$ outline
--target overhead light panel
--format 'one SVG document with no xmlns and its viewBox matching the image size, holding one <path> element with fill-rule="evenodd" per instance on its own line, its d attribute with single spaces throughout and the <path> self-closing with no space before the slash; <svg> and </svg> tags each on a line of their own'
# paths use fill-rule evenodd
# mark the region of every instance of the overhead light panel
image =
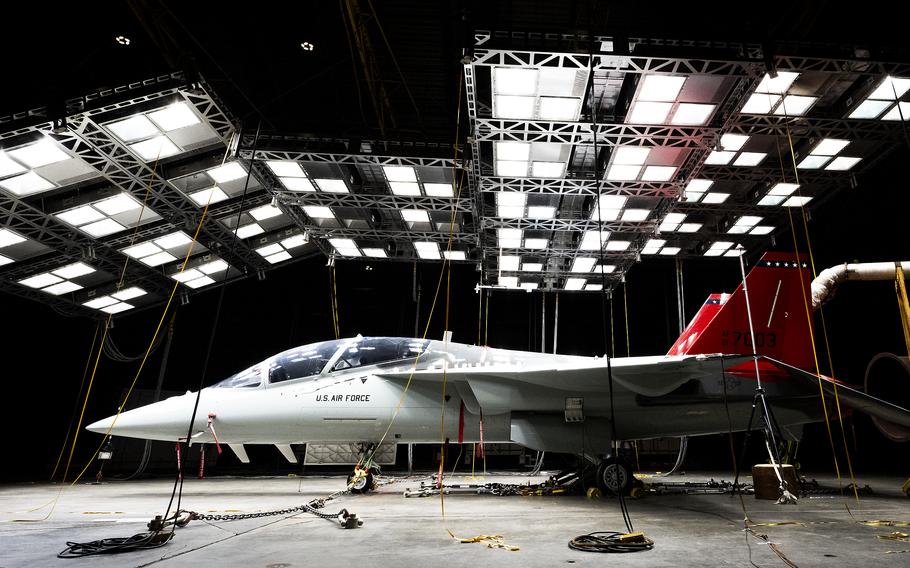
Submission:
<svg viewBox="0 0 910 568">
<path fill-rule="evenodd" d="M 430 219 L 427 211 L 416 209 L 403 209 L 400 211 L 402 217 L 405 222 L 414 223 L 429 223 Z"/>
<path fill-rule="evenodd" d="M 266 162 L 267 165 L 277 177 L 302 178 L 306 177 L 306 173 L 298 162 L 287 160 L 271 160 Z"/>
<path fill-rule="evenodd" d="M 583 234 L 581 242 L 579 246 L 579 250 L 599 250 L 602 246 L 608 242 L 611 233 L 608 231 L 586 230 Z"/>
<path fill-rule="evenodd" d="M 682 87 L 686 80 L 686 76 L 654 75 L 645 75 L 642 80 L 638 95 L 638 100 L 647 101 L 672 102 L 676 100 Z"/>
<path fill-rule="evenodd" d="M 755 166 L 761 163 L 767 155 L 766 153 L 752 152 L 741 152 L 733 163 L 734 166 Z"/>
<path fill-rule="evenodd" d="M 282 210 L 278 207 L 268 204 L 266 204 L 250 210 L 249 213 L 252 217 L 258 221 L 264 220 L 279 216 L 283 214 Z"/>
<path fill-rule="evenodd" d="M 389 186 L 393 194 L 404 196 L 421 196 L 420 185 L 416 182 L 402 182 L 390 181 Z"/>
<path fill-rule="evenodd" d="M 831 171 L 845 171 L 849 170 L 859 162 L 862 158 L 856 157 L 837 156 L 826 167 L 825 169 Z"/>
<path fill-rule="evenodd" d="M 313 219 L 334 219 L 335 217 L 332 211 L 329 207 L 321 206 L 303 206 L 302 208 L 307 215 Z"/>
<path fill-rule="evenodd" d="M 207 170 L 206 173 L 215 183 L 225 183 L 245 177 L 248 173 L 239 162 L 234 161 L 232 162 L 228 162 L 220 166 Z"/>
<path fill-rule="evenodd" d="M 799 75 L 799 73 L 795 72 L 778 71 L 775 77 L 771 77 L 769 74 L 765 74 L 764 78 L 756 89 L 757 93 L 785 94 L 792 84 Z"/>
<path fill-rule="evenodd" d="M 910 88 L 910 78 L 901 78 L 888 76 L 882 82 L 868 97 L 869 99 L 886 100 L 896 100 L 903 96 Z"/>
<path fill-rule="evenodd" d="M 128 143 L 160 134 L 158 129 L 144 114 L 139 114 L 126 119 L 107 124 L 106 126 L 115 136 Z"/>
<path fill-rule="evenodd" d="M 818 169 L 824 166 L 831 158 L 830 156 L 826 156 L 812 155 L 810 154 L 803 159 L 797 166 L 798 169 Z"/>
<path fill-rule="evenodd" d="M 543 263 L 531 262 L 523 262 L 520 269 L 524 272 L 538 272 L 542 271 L 543 267 Z"/>
<path fill-rule="evenodd" d="M 787 207 L 801 207 L 805 205 L 811 201 L 812 197 L 808 196 L 792 196 L 782 203 L 782 206 Z"/>
<path fill-rule="evenodd" d="M 618 146 L 613 153 L 613 164 L 628 165 L 643 165 L 646 161 L 650 153 L 651 149 L 647 147 L 633 146 Z"/>
<path fill-rule="evenodd" d="M 670 123 L 677 125 L 689 125 L 696 126 L 705 124 L 713 113 L 717 105 L 711 104 L 687 103 L 680 103 L 677 108 Z"/>
<path fill-rule="evenodd" d="M 186 102 L 178 102 L 159 110 L 153 111 L 148 113 L 148 117 L 162 130 L 166 132 L 193 125 L 201 122 L 199 118 L 190 108 Z"/>
<path fill-rule="evenodd" d="M 565 282 L 564 289 L 570 291 L 575 291 L 582 290 L 585 285 L 587 280 L 583 278 L 567 278 Z"/>
<path fill-rule="evenodd" d="M 750 137 L 746 135 L 728 133 L 722 135 L 720 139 L 720 144 L 724 151 L 731 151 L 735 152 L 741 150 L 745 143 L 748 141 Z"/>
<path fill-rule="evenodd" d="M 191 200 L 199 206 L 202 207 L 229 199 L 229 197 L 219 186 L 213 186 L 213 187 L 195 192 L 188 195 Z"/>
<path fill-rule="evenodd" d="M 463 261 L 467 260 L 465 251 L 458 250 L 454 250 L 450 251 L 446 249 L 443 253 L 444 258 L 448 260 L 457 261 Z"/>
<path fill-rule="evenodd" d="M 497 282 L 500 287 L 513 288 L 518 288 L 518 277 L 512 276 L 499 276 Z"/>
<path fill-rule="evenodd" d="M 11 150 L 7 153 L 17 161 L 31 168 L 36 168 L 70 159 L 70 155 L 60 149 L 56 142 L 46 137 L 34 143 Z"/>
<path fill-rule="evenodd" d="M 35 172 L 30 171 L 14 177 L 10 177 L 0 181 L 0 186 L 17 196 L 24 197 L 52 189 L 56 186 L 55 185 Z"/>
<path fill-rule="evenodd" d="M 901 120 L 906 121 L 910 120 L 910 102 L 900 102 L 896 105 L 882 117 L 882 120 L 893 121 L 899 121 Z"/>
<path fill-rule="evenodd" d="M 494 67 L 492 76 L 493 88 L 494 92 L 498 94 L 519 95 L 533 95 L 537 93 L 538 70 L 514 67 Z"/>
<path fill-rule="evenodd" d="M 548 239 L 544 238 L 524 238 L 524 248 L 531 249 L 543 249 L 547 248 L 548 243 Z"/>
<path fill-rule="evenodd" d="M 494 98 L 494 116 L 498 118 L 515 119 L 524 119 L 529 120 L 534 118 L 536 98 L 532 96 L 496 95 Z"/>
<path fill-rule="evenodd" d="M 770 114 L 773 107 L 779 103 L 782 97 L 778 95 L 773 95 L 762 93 L 754 93 L 747 101 L 745 105 L 741 108 L 740 112 L 744 114 Z"/>
<path fill-rule="evenodd" d="M 783 98 L 783 102 L 775 109 L 774 115 L 799 116 L 803 116 L 808 110 L 818 99 L 818 97 L 797 95 L 788 95 Z"/>
<path fill-rule="evenodd" d="M 383 170 L 388 181 L 393 182 L 417 182 L 416 170 L 410 166 L 382 166 Z"/>
<path fill-rule="evenodd" d="M 725 202 L 729 198 L 730 194 L 726 193 L 715 192 L 705 193 L 702 203 L 707 204 L 720 204 Z"/>
<path fill-rule="evenodd" d="M 815 155 L 830 156 L 834 156 L 850 144 L 849 140 L 836 139 L 830 138 L 824 138 L 811 150 L 810 154 Z"/>
<path fill-rule="evenodd" d="M 666 102 L 654 102 L 638 101 L 633 104 L 632 108 L 626 119 L 626 123 L 639 124 L 664 124 L 672 107 L 672 103 Z"/>
<path fill-rule="evenodd" d="M 533 177 L 550 178 L 559 178 L 564 176 L 566 167 L 566 164 L 562 162 L 551 162 L 533 161 L 531 168 Z"/>
<path fill-rule="evenodd" d="M 317 187 L 321 190 L 328 193 L 349 193 L 349 189 L 343 179 L 317 178 L 313 180 Z"/>
<path fill-rule="evenodd" d="M 551 206 L 528 206 L 528 211 L 527 216 L 531 219 L 551 219 L 555 217 L 556 212 L 556 208 Z"/>
<path fill-rule="evenodd" d="M 180 150 L 170 139 L 163 135 L 159 135 L 151 138 L 128 146 L 141 157 L 146 162 L 152 161 L 168 157 L 177 154 Z"/>
<path fill-rule="evenodd" d="M 508 271 L 519 271 L 520 257 L 512 255 L 500 255 L 498 259 L 498 264 L 499 270 Z"/>
<path fill-rule="evenodd" d="M 415 241 L 413 244 L 419 258 L 430 260 L 436 260 L 440 259 L 439 244 L 432 241 Z"/>
<path fill-rule="evenodd" d="M 0 248 L 3 248 L 24 242 L 28 240 L 10 229 L 0 228 Z"/>
<path fill-rule="evenodd" d="M 671 180 L 677 169 L 675 166 L 646 166 L 641 176 L 641 181 L 667 181 Z"/>
<path fill-rule="evenodd" d="M 542 120 L 567 121 L 573 121 L 578 119 L 580 111 L 581 99 L 573 97 L 540 97 L 538 117 Z"/>
<path fill-rule="evenodd" d="M 736 153 L 731 151 L 724 151 L 712 150 L 706 158 L 704 163 L 708 165 L 728 165 Z"/>
<path fill-rule="evenodd" d="M 261 234 L 265 232 L 263 228 L 257 223 L 254 222 L 240 227 L 234 231 L 236 235 L 239 239 L 245 239 L 257 235 Z"/>
<path fill-rule="evenodd" d="M 584 273 L 591 272 L 597 259 L 592 257 L 576 257 L 573 261 L 571 268 L 571 272 L 576 273 Z"/>
<path fill-rule="evenodd" d="M 450 197 L 454 196 L 453 188 L 451 183 L 424 183 L 423 185 L 426 196 L 443 197 Z"/>
</svg>

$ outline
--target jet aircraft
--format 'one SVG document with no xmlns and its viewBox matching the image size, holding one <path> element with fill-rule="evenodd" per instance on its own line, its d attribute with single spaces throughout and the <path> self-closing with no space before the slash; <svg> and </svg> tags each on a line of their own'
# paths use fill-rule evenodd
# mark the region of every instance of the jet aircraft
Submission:
<svg viewBox="0 0 910 568">
<path fill-rule="evenodd" d="M 572 356 L 510 350 L 443 341 L 393 337 L 356 337 L 320 342 L 283 351 L 202 390 L 191 441 L 227 444 L 247 463 L 244 444 L 274 444 L 289 461 L 296 462 L 290 444 L 360 442 L 439 443 L 444 437 L 459 442 L 509 442 L 537 450 L 585 455 L 599 460 L 598 483 L 612 489 L 624 489 L 632 479 L 629 467 L 609 454 L 611 441 L 747 431 L 759 377 L 783 437 L 797 440 L 804 424 L 824 420 L 819 390 L 833 396 L 835 386 L 843 406 L 865 412 L 894 428 L 910 428 L 910 411 L 815 372 L 809 333 L 811 314 L 807 309 L 808 271 L 803 261 L 792 254 L 766 253 L 746 276 L 756 343 L 753 347 L 742 284 L 731 294 L 711 294 L 666 355 L 615 358 Z M 187 393 L 100 420 L 88 426 L 90 431 L 118 436 L 171 441 L 186 440 L 196 393 Z"/>
</svg>

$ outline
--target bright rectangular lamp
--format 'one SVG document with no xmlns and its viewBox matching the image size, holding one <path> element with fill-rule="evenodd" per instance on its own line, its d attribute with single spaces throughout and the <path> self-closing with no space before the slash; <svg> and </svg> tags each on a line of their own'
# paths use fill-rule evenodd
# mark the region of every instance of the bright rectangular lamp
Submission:
<svg viewBox="0 0 910 568">
<path fill-rule="evenodd" d="M 178 102 L 159 110 L 148 113 L 148 117 L 157 124 L 160 129 L 166 132 L 200 123 L 200 119 L 190 108 L 185 102 Z"/>
<path fill-rule="evenodd" d="M 513 288 L 518 288 L 518 277 L 512 276 L 499 276 L 498 279 L 498 285 L 502 287 Z"/>
<path fill-rule="evenodd" d="M 787 207 L 800 207 L 806 204 L 813 198 L 809 196 L 792 196 L 783 202 L 782 206 Z"/>
<path fill-rule="evenodd" d="M 652 210 L 646 209 L 627 209 L 623 211 L 621 218 L 622 221 L 639 222 L 646 220 Z"/>
<path fill-rule="evenodd" d="M 685 191 L 690 192 L 702 193 L 707 191 L 713 184 L 714 182 L 710 180 L 705 179 L 695 178 L 690 181 L 685 187 Z"/>
<path fill-rule="evenodd" d="M 421 195 L 419 183 L 411 182 L 391 181 L 389 184 L 392 193 L 396 195 L 407 196 L 417 196 Z"/>
<path fill-rule="evenodd" d="M 643 165 L 646 161 L 650 153 L 651 149 L 646 147 L 632 146 L 618 146 L 613 153 L 613 164 L 626 165 Z"/>
<path fill-rule="evenodd" d="M 309 241 L 308 235 L 304 233 L 305 234 L 297 234 L 282 240 L 281 244 L 284 248 L 289 249 L 301 246 L 308 243 Z"/>
<path fill-rule="evenodd" d="M 304 178 L 306 173 L 297 161 L 278 160 L 271 160 L 266 162 L 267 165 L 277 177 Z"/>
<path fill-rule="evenodd" d="M 0 151 L 0 177 L 4 177 L 20 173 L 27 171 L 27 169 L 20 164 L 10 158 L 2 151 Z"/>
<path fill-rule="evenodd" d="M 551 178 L 557 178 L 561 177 L 565 174 L 566 164 L 561 162 L 548 162 L 534 161 L 532 164 L 532 176 L 536 177 Z"/>
<path fill-rule="evenodd" d="M 715 192 L 711 192 L 705 194 L 702 202 L 706 204 L 717 204 L 724 203 L 728 199 L 730 194 L 726 193 Z"/>
<path fill-rule="evenodd" d="M 734 166 L 755 166 L 762 162 L 767 155 L 766 153 L 752 152 L 741 152 L 733 163 Z"/>
<path fill-rule="evenodd" d="M 862 158 L 854 157 L 839 156 L 834 158 L 831 162 L 825 169 L 831 171 L 845 171 L 850 169 L 859 162 Z"/>
<path fill-rule="evenodd" d="M 638 165 L 627 165 L 613 164 L 607 171 L 606 179 L 610 181 L 633 181 L 637 179 L 642 167 Z"/>
<path fill-rule="evenodd" d="M 675 101 L 686 80 L 686 76 L 654 75 L 645 75 L 642 80 L 638 95 L 638 99 L 644 101 L 648 101 L 671 102 Z"/>
<path fill-rule="evenodd" d="M 140 287 L 130 287 L 119 292 L 112 294 L 111 297 L 121 301 L 126 301 L 140 297 L 148 293 Z"/>
<path fill-rule="evenodd" d="M 772 95 L 761 93 L 752 94 L 746 103 L 742 108 L 740 112 L 744 114 L 770 114 L 772 108 L 780 101 L 781 97 L 778 95 Z"/>
<path fill-rule="evenodd" d="M 720 139 L 720 143 L 724 151 L 739 151 L 750 138 L 748 135 L 744 135 L 728 133 L 722 135 Z"/>
<path fill-rule="evenodd" d="M 191 280 L 184 283 L 188 287 L 195 289 L 212 284 L 216 281 L 208 276 L 202 276 L 202 277 Z"/>
<path fill-rule="evenodd" d="M 303 206 L 302 208 L 306 214 L 310 217 L 314 219 L 333 219 L 334 215 L 329 207 L 321 206 Z"/>
<path fill-rule="evenodd" d="M 265 231 L 261 226 L 254 222 L 238 228 L 235 232 L 238 238 L 245 239 L 256 235 L 261 234 Z"/>
<path fill-rule="evenodd" d="M 543 263 L 523 262 L 521 268 L 521 270 L 525 272 L 540 272 L 543 267 Z"/>
<path fill-rule="evenodd" d="M 226 183 L 243 177 L 247 175 L 247 172 L 239 162 L 228 162 L 220 166 L 208 170 L 206 174 L 217 183 Z"/>
<path fill-rule="evenodd" d="M 789 183 L 785 183 L 781 182 L 774 185 L 768 193 L 768 195 L 787 196 L 791 195 L 795 191 L 801 186 L 799 184 Z"/>
<path fill-rule="evenodd" d="M 495 142 L 496 160 L 521 161 L 527 162 L 530 158 L 531 144 L 518 142 Z"/>
<path fill-rule="evenodd" d="M 535 282 L 522 282 L 519 287 L 526 290 L 533 290 L 538 288 L 539 284 Z"/>
<path fill-rule="evenodd" d="M 512 161 L 496 160 L 495 175 L 503 177 L 527 177 L 528 173 L 528 162 L 524 161 Z"/>
<path fill-rule="evenodd" d="M 535 69 L 530 69 L 515 67 L 494 67 L 492 75 L 493 91 L 498 94 L 523 95 L 533 95 L 537 93 L 538 71 Z"/>
<path fill-rule="evenodd" d="M 708 165 L 727 165 L 733 158 L 736 152 L 712 150 L 708 155 L 704 163 Z"/>
<path fill-rule="evenodd" d="M 434 259 L 438 260 L 440 257 L 438 243 L 430 241 L 415 241 L 413 244 L 418 256 L 423 259 Z"/>
<path fill-rule="evenodd" d="M 582 290 L 587 281 L 586 279 L 582 278 L 567 278 L 565 282 L 564 289 L 567 290 Z"/>
<path fill-rule="evenodd" d="M 774 227 L 770 226 L 764 226 L 758 225 L 760 226 L 756 226 L 749 231 L 749 234 L 758 235 L 765 235 L 774 231 Z"/>
<path fill-rule="evenodd" d="M 227 194 L 217 186 L 213 186 L 212 188 L 202 190 L 189 194 L 189 198 L 199 206 L 203 207 L 207 204 L 212 204 L 229 199 Z"/>
<path fill-rule="evenodd" d="M 71 156 L 65 152 L 52 140 L 46 137 L 41 140 L 32 144 L 15 149 L 7 153 L 19 162 L 31 168 L 37 168 L 46 165 L 70 159 Z"/>
<path fill-rule="evenodd" d="M 375 258 L 387 258 L 388 256 L 386 250 L 382 248 L 373 248 L 365 247 L 367 248 L 362 248 L 362 252 L 368 257 Z"/>
<path fill-rule="evenodd" d="M 282 210 L 279 208 L 270 204 L 266 204 L 250 210 L 249 213 L 252 217 L 258 221 L 269 219 L 277 216 L 282 215 Z"/>
<path fill-rule="evenodd" d="M 528 218 L 533 219 L 551 219 L 555 217 L 556 207 L 548 206 L 528 206 Z"/>
<path fill-rule="evenodd" d="M 670 122 L 675 125 L 692 125 L 696 126 L 705 124 L 713 113 L 717 105 L 711 104 L 685 103 L 680 103 Z"/>
<path fill-rule="evenodd" d="M 127 228 L 110 218 L 101 220 L 79 227 L 79 229 L 95 237 L 100 237 L 115 233 L 126 229 Z"/>
<path fill-rule="evenodd" d="M 0 248 L 2 248 L 23 242 L 25 242 L 27 239 L 8 229 L 0 228 Z"/>
<path fill-rule="evenodd" d="M 519 271 L 520 257 L 512 255 L 499 255 L 499 269 L 506 271 Z"/>
<path fill-rule="evenodd" d="M 402 217 L 405 222 L 416 223 L 429 223 L 430 219 L 427 211 L 415 209 L 403 209 L 400 211 Z"/>
<path fill-rule="evenodd" d="M 292 258 L 291 254 L 283 250 L 275 254 L 266 257 L 266 259 L 270 264 L 274 264 L 288 260 Z"/>
<path fill-rule="evenodd" d="M 126 119 L 107 124 L 106 126 L 115 136 L 127 143 L 160 134 L 159 130 L 155 126 L 145 115 L 140 114 Z"/>
<path fill-rule="evenodd" d="M 160 252 L 160 248 L 151 242 L 147 242 L 128 247 L 121 250 L 121 252 L 133 258 L 139 259 Z"/>
<path fill-rule="evenodd" d="M 223 272 L 229 269 L 229 266 L 227 262 L 221 259 L 217 259 L 219 260 L 212 261 L 197 267 L 198 270 L 205 274 L 210 275 L 215 274 L 213 273 Z"/>
<path fill-rule="evenodd" d="M 302 177 L 282 177 L 280 180 L 287 190 L 298 192 L 315 192 L 316 188 L 308 178 Z"/>
<path fill-rule="evenodd" d="M 795 72 L 778 71 L 775 77 L 771 77 L 769 74 L 765 74 L 764 78 L 756 89 L 756 93 L 765 93 L 784 94 L 799 75 L 799 73 Z"/>
<path fill-rule="evenodd" d="M 171 156 L 179 152 L 179 148 L 169 139 L 163 135 L 159 135 L 144 141 L 132 144 L 129 147 L 139 155 L 145 161 L 152 161 Z"/>
<path fill-rule="evenodd" d="M 51 272 L 56 276 L 66 279 L 71 279 L 95 272 L 95 269 L 81 262 L 77 262 L 52 271 Z"/>
<path fill-rule="evenodd" d="M 775 196 L 767 195 L 758 201 L 758 205 L 763 206 L 772 206 L 779 205 L 786 197 L 780 196 Z"/>
<path fill-rule="evenodd" d="M 349 191 L 343 179 L 334 179 L 320 178 L 313 180 L 319 189 L 328 193 L 348 193 Z"/>
<path fill-rule="evenodd" d="M 906 121 L 910 120 L 910 102 L 904 102 L 902 101 L 897 104 L 882 117 L 882 120 L 895 121 L 899 121 L 901 120 Z"/>
<path fill-rule="evenodd" d="M 660 251 L 659 255 L 667 255 L 665 256 L 677 255 L 681 251 L 681 247 L 663 247 Z"/>
<path fill-rule="evenodd" d="M 626 119 L 626 123 L 639 124 L 664 124 L 673 104 L 666 102 L 654 102 L 638 101 L 633 104 L 632 108 Z"/>
<path fill-rule="evenodd" d="M 21 197 L 27 196 L 54 188 L 54 184 L 32 171 L 0 181 L 0 186 L 14 194 Z"/>
<path fill-rule="evenodd" d="M 678 226 L 677 232 L 682 233 L 694 233 L 700 230 L 703 225 L 700 223 L 683 223 Z"/>
<path fill-rule="evenodd" d="M 824 138 L 813 148 L 810 154 L 815 155 L 830 156 L 834 156 L 850 144 L 849 140 L 836 139 L 830 138 Z"/>
<path fill-rule="evenodd" d="M 910 87 L 910 79 L 906 78 L 901 78 L 888 76 L 882 82 L 868 97 L 869 99 L 890 100 L 895 100 L 900 98 Z"/>
<path fill-rule="evenodd" d="M 808 110 L 818 99 L 819 97 L 795 95 L 787 95 L 779 106 L 774 111 L 774 115 L 799 116 L 803 116 Z"/>
<path fill-rule="evenodd" d="M 524 238 L 524 247 L 530 249 L 545 249 L 548 244 L 548 239 L 544 238 Z"/>
<path fill-rule="evenodd" d="M 161 252 L 142 257 L 138 260 L 146 265 L 154 267 L 176 260 L 177 258 L 171 254 L 165 251 L 161 251 Z"/>
<path fill-rule="evenodd" d="M 61 295 L 65 293 L 69 293 L 84 288 L 80 285 L 69 281 L 65 281 L 42 289 L 42 291 L 55 295 Z"/>
<path fill-rule="evenodd" d="M 567 121 L 573 121 L 578 119 L 581 100 L 577 98 L 551 97 L 541 97 L 539 105 L 539 118 L 542 120 Z"/>
<path fill-rule="evenodd" d="M 857 106 L 848 116 L 848 118 L 855 119 L 875 119 L 887 108 L 892 104 L 890 101 L 867 99 Z"/>
<path fill-rule="evenodd" d="M 141 208 L 142 206 L 137 200 L 127 193 L 121 193 L 121 194 L 95 202 L 92 206 L 109 216 L 117 215 L 124 212 Z"/>
<path fill-rule="evenodd" d="M 607 243 L 610 235 L 609 231 L 603 231 L 589 230 L 584 232 L 581 242 L 579 246 L 579 250 L 599 250 L 603 244 Z"/>
<path fill-rule="evenodd" d="M 809 155 L 804 158 L 797 166 L 798 169 L 818 169 L 825 165 L 831 158 L 830 156 L 825 156 Z"/>
<path fill-rule="evenodd" d="M 387 180 L 391 182 L 417 182 L 416 172 L 414 168 L 410 166 L 382 166 Z"/>
<path fill-rule="evenodd" d="M 581 273 L 591 272 L 592 269 L 597 259 L 592 257 L 576 257 L 573 262 L 571 268 L 571 272 L 576 273 L 583 272 Z"/>
<path fill-rule="evenodd" d="M 521 119 L 533 119 L 535 111 L 535 97 L 531 96 L 497 95 L 494 98 L 494 118 Z"/>
<path fill-rule="evenodd" d="M 199 271 L 195 269 L 188 269 L 170 275 L 171 278 L 179 282 L 184 283 L 196 279 L 202 278 L 204 275 Z"/>
<path fill-rule="evenodd" d="M 278 253 L 284 250 L 283 246 L 278 243 L 274 243 L 269 245 L 255 249 L 256 252 L 262 256 L 265 257 Z"/>
<path fill-rule="evenodd" d="M 676 171 L 676 166 L 646 166 L 641 176 L 641 181 L 669 181 L 673 176 Z"/>
<path fill-rule="evenodd" d="M 28 287 L 37 289 L 44 288 L 64 281 L 60 278 L 50 273 L 44 273 L 18 281 L 18 283 Z"/>
<path fill-rule="evenodd" d="M 451 183 L 423 183 L 424 189 L 427 196 L 444 197 L 451 197 L 454 195 L 453 188 Z"/>
<path fill-rule="evenodd" d="M 497 234 L 499 247 L 504 248 L 520 248 L 523 232 L 521 229 L 514 229 L 500 228 Z"/>
<path fill-rule="evenodd" d="M 605 247 L 607 251 L 623 251 L 628 249 L 631 244 L 631 241 L 611 240 L 606 243 L 606 247 Z"/>
<path fill-rule="evenodd" d="M 442 252 L 445 259 L 449 260 L 458 261 L 462 261 L 466 260 L 466 253 L 460 250 L 456 250 L 452 251 L 447 250 Z"/>
<path fill-rule="evenodd" d="M 80 226 L 97 220 L 104 219 L 104 215 L 89 205 L 85 205 L 54 215 L 58 218 L 69 224 L 76 226 Z"/>
</svg>

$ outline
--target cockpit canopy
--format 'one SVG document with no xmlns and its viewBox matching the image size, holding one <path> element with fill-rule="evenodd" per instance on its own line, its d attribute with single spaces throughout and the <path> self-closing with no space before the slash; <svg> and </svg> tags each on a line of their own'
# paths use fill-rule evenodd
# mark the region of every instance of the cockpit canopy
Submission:
<svg viewBox="0 0 910 568">
<path fill-rule="evenodd" d="M 334 340 L 310 344 L 288 350 L 236 374 L 214 385 L 213 388 L 254 388 L 260 386 L 266 375 L 269 384 L 273 384 L 333 372 L 365 366 L 399 362 L 415 358 L 426 351 L 429 341 L 409 338 L 387 337 L 359 337 Z"/>
</svg>

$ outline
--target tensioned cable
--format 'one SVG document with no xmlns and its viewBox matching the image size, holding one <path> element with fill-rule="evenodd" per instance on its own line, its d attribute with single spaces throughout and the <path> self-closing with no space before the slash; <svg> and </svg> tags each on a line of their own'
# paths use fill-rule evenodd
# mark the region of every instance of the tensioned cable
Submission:
<svg viewBox="0 0 910 568">
<path fill-rule="evenodd" d="M 802 276 L 802 265 L 799 261 L 799 256 L 797 250 L 797 266 L 800 276 L 800 288 L 806 313 L 818 383 L 825 414 L 825 419 L 839 482 L 841 478 L 826 408 L 823 389 L 814 336 L 809 299 L 806 294 Z M 836 381 L 832 383 L 835 403 L 847 465 L 855 498 L 858 505 L 860 500 L 845 432 L 842 413 Z M 804 205 L 800 205 L 800 209 L 812 276 L 817 277 L 808 224 L 806 209 Z M 798 168 L 795 159 L 795 155 L 789 121 L 785 125 L 792 166 L 797 187 L 796 192 L 800 195 L 800 185 Z M 833 375 L 833 361 L 825 323 L 823 308 L 819 306 L 819 311 L 821 315 L 823 335 L 830 367 Z M 797 246 L 795 229 L 792 216 L 791 207 L 787 207 L 795 249 Z M 790 120 L 785 107 L 786 97 L 782 97 L 782 102 L 785 120 Z M 782 175 L 784 175 L 782 163 Z"/>
</svg>

